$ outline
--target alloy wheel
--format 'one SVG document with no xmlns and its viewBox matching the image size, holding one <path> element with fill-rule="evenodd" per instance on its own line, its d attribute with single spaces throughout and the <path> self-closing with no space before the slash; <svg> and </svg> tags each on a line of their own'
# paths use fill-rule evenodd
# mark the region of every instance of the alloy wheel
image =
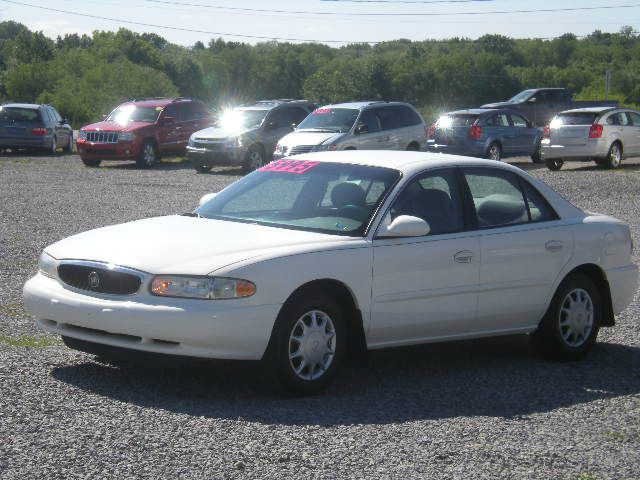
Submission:
<svg viewBox="0 0 640 480">
<path fill-rule="evenodd" d="M 149 143 L 147 143 L 144 147 L 144 152 L 143 157 L 146 165 L 148 166 L 152 166 L 155 162 L 155 150 L 153 144 Z"/>
</svg>

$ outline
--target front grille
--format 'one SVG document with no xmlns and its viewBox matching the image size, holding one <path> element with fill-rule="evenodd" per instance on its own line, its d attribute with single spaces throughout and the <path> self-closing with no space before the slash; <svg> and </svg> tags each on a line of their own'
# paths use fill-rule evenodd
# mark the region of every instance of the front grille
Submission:
<svg viewBox="0 0 640 480">
<path fill-rule="evenodd" d="M 136 293 L 139 289 L 141 284 L 141 278 L 136 275 L 115 270 L 84 265 L 63 264 L 58 267 L 58 275 L 63 282 L 71 286 L 79 289 L 101 293 L 127 295 Z"/>
<path fill-rule="evenodd" d="M 297 145 L 293 147 L 292 147 L 288 153 L 290 155 L 295 155 L 299 154 L 308 153 L 312 151 L 313 147 L 313 145 Z"/>
<path fill-rule="evenodd" d="M 195 147 L 198 148 L 205 149 L 213 151 L 217 151 L 222 149 L 223 145 L 222 143 L 208 143 L 195 141 Z"/>
<path fill-rule="evenodd" d="M 91 131 L 87 133 L 87 141 L 91 142 L 104 143 L 118 143 L 118 132 L 107 132 Z"/>
</svg>

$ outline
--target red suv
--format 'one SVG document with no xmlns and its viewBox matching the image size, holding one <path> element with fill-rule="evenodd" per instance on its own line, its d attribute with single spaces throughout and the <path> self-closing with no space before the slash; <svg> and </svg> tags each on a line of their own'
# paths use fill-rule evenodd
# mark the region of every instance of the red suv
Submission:
<svg viewBox="0 0 640 480">
<path fill-rule="evenodd" d="M 182 98 L 172 99 L 156 98 L 126 102 L 120 105 L 107 116 L 103 121 L 82 127 L 77 140 L 77 147 L 83 162 L 86 166 L 97 167 L 102 160 L 135 160 L 138 166 L 144 168 L 152 166 L 159 161 L 161 155 L 168 153 L 184 153 L 191 134 L 212 124 L 210 114 L 203 102 Z"/>
</svg>

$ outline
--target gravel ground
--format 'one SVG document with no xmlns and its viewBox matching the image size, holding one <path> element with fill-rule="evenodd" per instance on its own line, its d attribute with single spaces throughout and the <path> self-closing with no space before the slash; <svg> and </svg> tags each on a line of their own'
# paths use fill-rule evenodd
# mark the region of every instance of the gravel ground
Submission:
<svg viewBox="0 0 640 480">
<path fill-rule="evenodd" d="M 259 388 L 253 364 L 191 364 L 173 368 L 118 368 L 62 346 L 56 338 L 39 333 L 21 305 L 21 286 L 35 272 L 37 255 L 48 243 L 87 229 L 144 217 L 192 210 L 202 194 L 217 190 L 237 178 L 238 171 L 223 170 L 198 176 L 188 164 L 173 162 L 152 170 L 136 170 L 132 165 L 107 162 L 99 169 L 85 169 L 76 156 L 12 158 L 0 157 L 0 459 L 1 479 L 74 478 L 423 478 L 639 479 L 640 471 L 640 299 L 619 316 L 616 328 L 603 330 L 592 354 L 582 362 L 561 364 L 542 361 L 531 354 L 525 338 L 509 338 L 381 351 L 348 368 L 326 395 L 301 399 L 281 399 Z M 640 245 L 640 165 L 629 162 L 618 171 L 601 171 L 589 165 L 575 164 L 557 173 L 522 162 L 579 207 L 613 215 L 631 223 L 636 245 Z"/>
</svg>

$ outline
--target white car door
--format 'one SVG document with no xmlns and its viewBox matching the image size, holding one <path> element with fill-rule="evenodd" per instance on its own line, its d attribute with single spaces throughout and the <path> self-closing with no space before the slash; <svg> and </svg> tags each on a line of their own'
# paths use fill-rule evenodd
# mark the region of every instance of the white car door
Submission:
<svg viewBox="0 0 640 480">
<path fill-rule="evenodd" d="M 571 257 L 573 248 L 573 238 L 571 227 L 561 222 L 543 197 L 525 180 L 513 173 L 484 167 L 463 169 L 475 209 L 475 213 L 480 234 L 481 261 L 480 266 L 480 286 L 477 322 L 478 327 L 488 332 L 515 332 L 530 329 L 538 324 L 548 305 L 554 283 L 563 267 Z"/>
<path fill-rule="evenodd" d="M 345 148 L 352 146 L 360 150 L 378 150 L 385 149 L 386 141 L 386 133 L 382 131 L 381 127 L 380 120 L 377 114 L 377 109 L 371 108 L 363 111 L 357 120 L 354 134 L 350 142 L 345 142 Z M 362 125 L 367 128 L 362 130 Z"/>
<path fill-rule="evenodd" d="M 479 242 L 477 232 L 469 231 L 463 210 L 457 170 L 449 168 L 425 173 L 410 182 L 396 199 L 386 216 L 383 225 L 400 215 L 412 215 L 425 219 L 432 229 L 427 236 L 406 238 L 373 238 L 373 265 L 371 321 L 367 337 L 367 344 L 372 348 L 423 342 L 432 339 L 456 336 L 475 330 L 474 322 L 476 314 L 479 273 Z"/>
</svg>

